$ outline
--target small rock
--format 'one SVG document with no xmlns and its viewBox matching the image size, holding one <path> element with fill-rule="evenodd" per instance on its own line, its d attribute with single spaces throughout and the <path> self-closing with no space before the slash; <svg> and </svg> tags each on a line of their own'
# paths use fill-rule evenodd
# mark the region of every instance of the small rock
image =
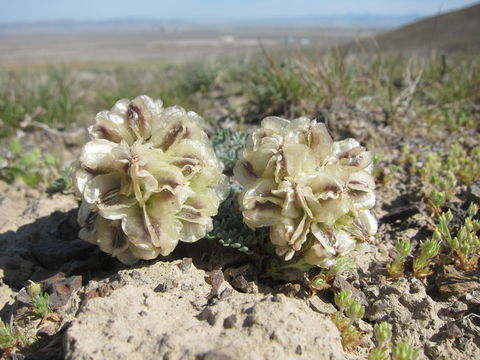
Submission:
<svg viewBox="0 0 480 360">
<path fill-rule="evenodd" d="M 473 183 L 469 186 L 468 196 L 468 200 L 471 202 L 480 203 L 480 182 L 478 181 Z"/>
<path fill-rule="evenodd" d="M 451 338 L 456 338 L 462 336 L 463 332 L 454 322 L 450 322 L 452 323 L 447 324 L 445 333 Z"/>
<path fill-rule="evenodd" d="M 305 297 L 305 292 L 301 285 L 297 283 L 288 283 L 280 286 L 277 290 L 279 292 L 283 294 L 288 297 Z"/>
<path fill-rule="evenodd" d="M 49 337 L 53 336 L 56 332 L 55 325 L 53 324 L 48 324 L 44 326 L 43 326 L 38 330 L 37 335 L 40 337 Z"/>
<path fill-rule="evenodd" d="M 178 283 L 175 281 L 171 279 L 167 279 L 166 281 L 161 283 L 154 288 L 155 293 L 156 292 L 165 292 L 170 290 L 178 286 Z"/>
<path fill-rule="evenodd" d="M 233 292 L 233 289 L 231 288 L 226 288 L 225 291 L 224 289 L 220 295 L 220 299 L 222 299 L 223 300 L 228 298 L 232 296 Z"/>
<path fill-rule="evenodd" d="M 237 320 L 237 316 L 234 314 L 232 314 L 224 319 L 223 326 L 225 329 L 229 329 L 233 328 L 236 324 Z"/>
<path fill-rule="evenodd" d="M 244 293 L 258 293 L 258 289 L 256 285 L 253 281 L 247 281 L 243 275 L 240 275 L 236 277 L 231 281 L 232 288 L 233 287 L 237 290 Z"/>
<path fill-rule="evenodd" d="M 243 323 L 243 327 L 249 327 L 253 326 L 256 322 L 256 317 L 253 315 L 249 315 L 247 316 L 246 316 Z"/>
<path fill-rule="evenodd" d="M 316 312 L 323 314 L 330 315 L 334 314 L 337 311 L 335 307 L 330 303 L 326 303 L 316 296 L 312 296 L 308 301 L 310 308 Z"/>
<path fill-rule="evenodd" d="M 302 349 L 301 345 L 297 345 L 296 350 L 295 348 L 295 353 L 298 355 L 302 355 L 303 351 L 302 353 Z"/>
<path fill-rule="evenodd" d="M 246 308 L 243 312 L 246 314 L 256 314 L 257 312 L 257 310 L 254 304 L 253 306 Z"/>
<path fill-rule="evenodd" d="M 78 289 L 82 286 L 82 276 L 77 276 L 65 277 L 64 274 L 58 274 L 44 281 L 43 282 L 43 289 L 50 294 L 49 301 L 50 305 L 55 308 L 59 308 L 66 305 L 72 294 L 72 293 Z"/>
<path fill-rule="evenodd" d="M 223 283 L 224 279 L 224 275 L 222 271 L 220 270 L 212 270 L 205 279 L 206 282 L 212 286 L 211 290 L 207 297 L 209 299 L 213 298 L 218 296 L 218 292 L 222 283 Z"/>
<path fill-rule="evenodd" d="M 226 347 L 210 351 L 201 355 L 197 356 L 197 360 L 235 360 L 240 358 L 240 355 L 238 351 L 235 347 L 229 346 L 227 347 Z"/>
<path fill-rule="evenodd" d="M 135 280 L 142 280 L 142 274 L 137 270 L 133 270 L 130 274 L 131 278 Z"/>
<path fill-rule="evenodd" d="M 191 258 L 183 258 L 181 262 L 177 265 L 180 270 L 184 273 L 188 272 L 188 271 L 191 267 L 193 263 Z"/>
<path fill-rule="evenodd" d="M 206 320 L 211 326 L 215 325 L 216 322 L 218 318 L 218 313 L 213 311 L 212 308 L 208 307 L 206 307 L 203 311 L 196 316 L 197 319 L 202 321 Z"/>
</svg>

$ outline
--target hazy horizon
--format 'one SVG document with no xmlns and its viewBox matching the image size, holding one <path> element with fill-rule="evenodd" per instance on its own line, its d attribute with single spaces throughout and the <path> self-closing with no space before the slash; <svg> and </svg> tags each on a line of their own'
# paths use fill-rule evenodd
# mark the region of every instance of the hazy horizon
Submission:
<svg viewBox="0 0 480 360">
<path fill-rule="evenodd" d="M 203 23 L 211 22 L 246 21 L 272 20 L 286 18 L 319 17 L 389 16 L 396 17 L 408 16 L 423 17 L 454 10 L 478 3 L 478 1 L 464 0 L 424 0 L 420 2 L 416 0 L 404 0 L 400 2 L 388 2 L 377 0 L 368 0 L 360 2 L 353 0 L 342 0 L 337 2 L 300 0 L 293 2 L 286 0 L 245 0 L 241 1 L 205 0 L 201 3 L 194 0 L 185 0 L 172 3 L 168 1 L 140 0 L 133 2 L 126 0 L 107 0 L 92 2 L 65 2 L 61 0 L 25 0 L 21 2 L 5 2 L 0 16 L 0 23 L 5 24 L 20 22 L 51 22 L 70 21 L 91 22 L 112 21 L 125 19 L 150 20 L 176 20 L 195 21 Z"/>
</svg>

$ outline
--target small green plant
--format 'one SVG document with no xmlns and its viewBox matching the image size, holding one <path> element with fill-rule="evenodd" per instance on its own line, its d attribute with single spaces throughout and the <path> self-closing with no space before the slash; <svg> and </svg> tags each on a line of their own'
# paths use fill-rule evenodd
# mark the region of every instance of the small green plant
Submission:
<svg viewBox="0 0 480 360">
<path fill-rule="evenodd" d="M 412 245 L 409 239 L 400 239 L 396 245 L 396 250 L 397 254 L 395 258 L 391 263 L 386 266 L 388 272 L 391 278 L 396 278 L 404 276 L 404 266 L 406 261 L 408 257 L 412 251 Z"/>
<path fill-rule="evenodd" d="M 406 341 L 397 341 L 393 347 L 392 350 L 392 359 L 395 360 L 414 360 L 418 359 L 419 349 L 414 347 L 413 346 L 410 342 Z"/>
<path fill-rule="evenodd" d="M 469 151 L 462 146 L 460 142 L 454 142 L 446 152 L 431 152 L 427 153 L 421 167 L 417 169 L 415 166 L 411 168 L 415 173 L 418 169 L 422 183 L 427 202 L 435 213 L 440 213 L 442 207 L 449 201 L 453 200 L 456 195 L 458 185 L 463 184 L 467 184 L 475 180 L 480 178 L 480 146 L 476 146 Z"/>
<path fill-rule="evenodd" d="M 441 241 L 440 235 L 438 232 L 434 232 L 433 238 L 423 241 L 420 245 L 420 254 L 415 257 L 413 261 L 413 269 L 415 277 L 425 277 L 432 273 L 430 268 L 432 261 L 438 254 L 440 250 L 441 245 L 440 241 Z"/>
<path fill-rule="evenodd" d="M 42 293 L 41 285 L 30 280 L 30 284 L 26 290 L 32 301 L 32 311 L 35 315 L 39 317 L 44 321 L 49 319 L 51 320 L 58 321 L 60 320 L 57 314 L 56 315 L 49 304 L 49 295 L 44 292 Z"/>
<path fill-rule="evenodd" d="M 362 334 L 355 324 L 362 318 L 365 312 L 364 306 L 358 301 L 352 298 L 351 291 L 342 290 L 334 295 L 334 301 L 339 310 L 339 311 L 332 315 L 332 320 L 340 332 L 341 333 L 342 345 L 346 351 L 352 351 L 357 346 L 362 344 L 361 336 Z"/>
<path fill-rule="evenodd" d="M 229 129 L 218 129 L 215 133 L 212 138 L 212 143 L 216 156 L 223 162 L 224 166 L 224 171 L 230 171 L 234 166 L 245 147 L 247 142 L 248 134 L 240 132 L 233 132 Z"/>
<path fill-rule="evenodd" d="M 478 263 L 480 256 L 480 240 L 477 234 L 480 229 L 480 221 L 472 218 L 478 213 L 478 205 L 471 203 L 467 211 L 467 215 L 462 226 L 459 229 L 456 236 L 452 236 L 449 225 L 453 217 L 452 212 L 441 213 L 438 217 L 438 227 L 434 230 L 448 248 L 450 255 L 461 269 L 465 271 L 475 269 Z"/>
<path fill-rule="evenodd" d="M 63 193 L 69 191 L 73 191 L 72 176 L 72 169 L 68 166 L 63 172 L 61 176 L 56 179 L 47 187 L 46 192 L 49 194 L 60 193 L 58 192 Z"/>
<path fill-rule="evenodd" d="M 313 277 L 309 285 L 311 289 L 318 290 L 322 290 L 326 289 L 330 287 L 330 283 L 336 276 L 354 269 L 355 263 L 353 259 L 342 256 L 335 260 L 335 263 L 329 268 L 320 270 L 319 274 Z"/>
<path fill-rule="evenodd" d="M 230 247 L 244 253 L 249 254 L 253 253 L 252 249 L 257 246 L 266 246 L 268 237 L 268 232 L 264 229 L 253 230 L 243 223 L 242 216 L 237 199 L 239 188 L 232 185 L 229 197 L 220 205 L 218 213 L 213 220 L 213 229 L 205 236 L 209 239 L 218 241 L 222 245 L 226 247 Z"/>
<path fill-rule="evenodd" d="M 35 186 L 42 182 L 48 181 L 58 175 L 59 164 L 59 160 L 51 155 L 47 154 L 42 155 L 38 149 L 30 151 L 25 151 L 21 143 L 17 139 L 10 142 L 8 153 L 3 157 L 0 156 L 0 179 L 8 183 L 12 183 L 19 180 L 29 186 Z"/>
<path fill-rule="evenodd" d="M 27 352 L 31 348 L 38 342 L 38 338 L 34 336 L 32 337 L 28 337 L 24 335 L 17 330 L 14 330 L 14 328 L 4 322 L 0 318 L 0 351 L 4 351 L 4 355 L 9 355 L 18 352 Z"/>
<path fill-rule="evenodd" d="M 16 332 L 8 325 L 5 323 L 0 319 L 0 348 L 3 350 L 14 348 L 16 345 L 17 347 L 18 340 L 18 336 Z"/>
<path fill-rule="evenodd" d="M 382 322 L 375 325 L 374 328 L 375 341 L 376 345 L 369 353 L 369 360 L 390 360 L 389 352 L 390 354 L 390 343 L 392 335 L 391 325 L 386 322 Z"/>
</svg>

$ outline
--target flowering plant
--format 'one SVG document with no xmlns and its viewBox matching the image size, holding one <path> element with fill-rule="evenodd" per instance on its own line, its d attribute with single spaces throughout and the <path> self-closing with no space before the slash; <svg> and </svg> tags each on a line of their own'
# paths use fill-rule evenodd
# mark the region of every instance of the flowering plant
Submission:
<svg viewBox="0 0 480 360">
<path fill-rule="evenodd" d="M 95 124 L 88 128 L 91 140 L 85 145 L 73 175 L 75 189 L 82 199 L 78 220 L 82 227 L 79 237 L 87 241 L 97 244 L 101 250 L 111 254 L 124 263 L 131 264 L 140 259 L 150 259 L 171 253 L 179 241 L 194 242 L 204 237 L 212 228 L 212 218 L 217 212 L 219 204 L 226 195 L 228 187 L 221 165 L 214 153 L 207 136 L 201 127 L 202 117 L 177 106 L 164 108 L 161 101 L 143 95 L 131 100 L 120 100 L 108 111 L 97 113 Z"/>
<path fill-rule="evenodd" d="M 377 221 L 370 211 L 375 204 L 374 181 L 372 174 L 373 155 L 353 139 L 333 141 L 324 124 L 302 117 L 291 121 L 276 117 L 267 117 L 249 139 L 242 158 L 238 161 L 234 169 L 234 176 L 243 186 L 239 200 L 245 223 L 252 228 L 269 227 L 271 242 L 275 245 L 277 254 L 290 261 L 296 254 L 301 254 L 306 263 L 328 268 L 334 264 L 336 257 L 346 254 L 354 248 L 357 240 L 363 239 L 373 236 L 377 230 Z"/>
</svg>

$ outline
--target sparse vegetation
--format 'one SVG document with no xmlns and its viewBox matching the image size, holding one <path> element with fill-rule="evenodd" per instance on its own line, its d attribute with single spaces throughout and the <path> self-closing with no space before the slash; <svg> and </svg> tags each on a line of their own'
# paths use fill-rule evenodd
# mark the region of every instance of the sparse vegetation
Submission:
<svg viewBox="0 0 480 360">
<path fill-rule="evenodd" d="M 401 239 L 398 240 L 395 248 L 397 253 L 395 259 L 390 263 L 386 267 L 388 272 L 392 278 L 396 278 L 400 277 L 404 275 L 404 266 L 407 259 L 410 255 L 412 251 L 412 245 L 410 239 Z"/>
<path fill-rule="evenodd" d="M 60 166 L 59 160 L 50 154 L 41 154 L 40 149 L 34 149 L 27 152 L 18 140 L 12 140 L 9 145 L 8 149 L 3 156 L 0 156 L 0 179 L 8 183 L 12 183 L 18 181 L 22 182 L 29 186 L 33 186 L 53 180 L 58 175 Z"/>
<path fill-rule="evenodd" d="M 361 345 L 362 343 L 361 339 L 362 333 L 356 324 L 363 316 L 365 312 L 365 308 L 360 302 L 352 298 L 351 292 L 342 289 L 340 292 L 336 293 L 334 298 L 335 304 L 339 310 L 334 314 L 332 316 L 332 320 L 339 330 L 342 338 L 342 344 L 345 350 L 352 351 L 357 346 Z"/>
<path fill-rule="evenodd" d="M 334 264 L 330 268 L 326 269 L 322 269 L 318 274 L 313 277 L 309 284 L 310 287 L 315 290 L 323 290 L 330 287 L 330 281 L 334 280 L 335 276 L 345 273 L 354 269 L 355 263 L 353 259 L 347 257 L 341 256 L 336 259 Z"/>
<path fill-rule="evenodd" d="M 478 206 L 472 203 L 469 207 L 467 213 L 468 214 L 463 223 L 458 230 L 456 236 L 452 235 L 453 231 L 450 229 L 449 225 L 452 220 L 453 216 L 451 212 L 441 213 L 438 217 L 438 226 L 435 230 L 434 237 L 441 239 L 446 246 L 453 261 L 462 269 L 466 271 L 474 269 L 477 267 L 480 256 L 480 237 L 477 235 L 480 230 L 480 220 L 472 218 L 478 213 Z"/>
<path fill-rule="evenodd" d="M 120 98 L 131 98 L 142 93 L 162 99 L 166 106 L 177 104 L 196 111 L 205 117 L 216 155 L 224 164 L 223 172 L 229 176 L 247 142 L 247 133 L 253 132 L 261 118 L 271 115 L 293 118 L 302 115 L 326 123 L 335 140 L 356 135 L 362 145 L 376 152 L 373 172 L 377 188 L 377 214 L 382 213 L 381 227 L 376 237 L 362 238 L 351 257 L 335 255 L 328 269 L 316 267 L 303 261 L 281 261 L 275 257 L 275 248 L 269 240 L 268 228 L 253 230 L 244 223 L 237 199 L 240 189 L 238 182 L 230 181 L 231 194 L 221 205 L 206 238 L 232 249 L 251 256 L 252 274 L 232 275 L 231 282 L 246 291 L 245 283 L 280 292 L 300 289 L 308 294 L 329 302 L 337 285 L 334 279 L 338 275 L 351 271 L 352 285 L 376 301 L 366 308 L 346 290 L 333 295 L 338 311 L 331 317 L 340 332 L 343 348 L 350 352 L 369 342 L 371 334 L 360 330 L 359 321 L 364 315 L 366 321 L 373 324 L 371 311 L 386 305 L 382 293 L 403 291 L 402 285 L 411 286 L 411 297 L 423 295 L 423 283 L 433 285 L 421 300 L 427 303 L 437 300 L 437 270 L 455 267 L 463 271 L 478 270 L 480 251 L 478 205 L 472 204 L 465 210 L 473 194 L 471 188 L 480 178 L 480 146 L 478 142 L 480 63 L 477 56 L 465 54 L 449 55 L 445 62 L 441 56 L 390 57 L 384 54 L 348 54 L 343 47 L 318 55 L 311 53 L 279 53 L 265 49 L 262 55 L 246 59 L 169 65 L 155 63 L 97 64 L 63 67 L 0 70 L 0 136 L 4 143 L 0 151 L 0 179 L 9 183 L 24 183 L 32 187 L 49 184 L 47 193 L 68 192 L 72 189 L 69 169 L 61 172 L 58 158 L 37 149 L 34 144 L 23 144 L 24 134 L 35 131 L 29 124 L 36 122 L 64 131 L 70 127 L 90 125 L 97 111 L 109 107 Z M 369 353 L 369 360 L 415 360 L 423 350 L 411 345 L 419 343 L 418 332 L 412 335 L 413 342 L 392 341 L 392 328 L 386 321 L 374 325 L 375 346 Z M 6 353 L 25 352 L 38 340 L 25 337 L 22 327 L 0 322 L 0 349 Z M 40 322 L 60 320 L 49 302 L 49 296 L 33 283 L 28 289 L 33 304 L 27 313 L 28 318 Z M 385 281 L 385 268 L 372 276 L 370 265 L 353 272 L 357 255 L 386 266 L 388 280 L 402 278 L 391 282 Z M 390 321 L 400 339 L 409 338 L 401 323 L 395 324 L 390 319 L 401 319 L 401 314 L 387 315 L 383 319 Z M 356 222 L 349 227 L 356 241 L 360 239 L 365 226 Z M 359 209 L 352 209 L 347 218 L 342 218 L 333 230 L 342 230 Z M 221 269 L 243 266 L 238 259 L 248 258 L 237 253 L 233 263 L 220 264 Z M 285 286 L 285 273 L 293 274 L 297 269 L 303 275 Z M 311 249 L 312 241 L 307 235 L 304 248 L 297 251 L 301 257 Z M 448 339 L 450 348 L 460 349 L 459 339 Z M 309 206 L 295 199 L 293 203 L 302 211 Z M 402 309 L 409 312 L 408 299 L 401 299 Z M 360 254 L 363 246 L 371 251 L 368 255 Z M 462 307 L 467 301 L 454 294 Z M 338 196 L 339 208 L 344 206 L 342 195 Z M 393 259 L 387 264 L 395 246 Z M 442 319 L 444 325 L 451 321 Z"/>
</svg>

